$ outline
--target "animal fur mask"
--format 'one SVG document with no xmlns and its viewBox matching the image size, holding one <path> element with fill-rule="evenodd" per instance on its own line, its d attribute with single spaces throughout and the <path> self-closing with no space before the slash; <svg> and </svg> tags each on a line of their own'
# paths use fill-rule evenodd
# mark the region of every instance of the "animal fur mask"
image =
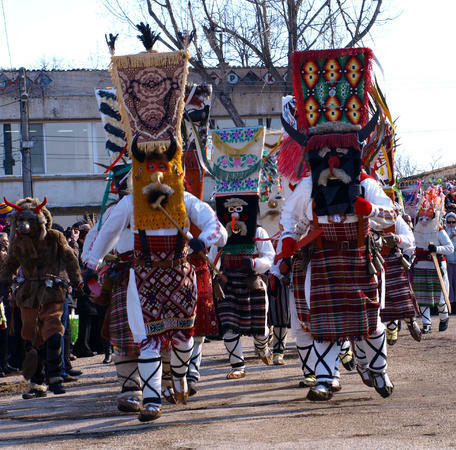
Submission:
<svg viewBox="0 0 456 450">
<path fill-rule="evenodd" d="M 44 205 L 47 203 L 46 197 L 43 202 L 36 198 L 28 197 L 24 199 L 21 199 L 15 204 L 9 202 L 5 199 L 5 203 L 14 208 L 14 212 L 8 217 L 11 225 L 10 231 L 10 235 L 13 240 L 16 235 L 26 234 L 32 238 L 42 240 L 46 237 L 47 232 L 52 226 L 52 218 L 50 213 Z"/>
</svg>

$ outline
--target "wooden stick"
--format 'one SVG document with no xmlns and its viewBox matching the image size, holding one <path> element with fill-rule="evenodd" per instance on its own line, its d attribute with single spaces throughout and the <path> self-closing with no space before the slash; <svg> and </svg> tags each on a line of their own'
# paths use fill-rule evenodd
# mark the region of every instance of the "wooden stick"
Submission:
<svg viewBox="0 0 456 450">
<path fill-rule="evenodd" d="M 446 304 L 448 309 L 448 313 L 451 314 L 451 305 L 445 285 L 438 260 L 435 252 L 432 252 L 431 255 L 440 283 L 444 298 Z M 433 245 L 432 241 L 428 244 Z"/>
<path fill-rule="evenodd" d="M 161 204 L 157 204 L 158 209 L 165 215 L 176 228 L 178 231 L 187 242 L 189 239 L 187 235 L 179 225 L 169 214 Z M 225 275 L 218 270 L 218 269 L 201 249 L 198 253 L 206 262 L 212 270 L 213 270 L 220 276 L 224 283 L 226 283 L 227 279 Z"/>
</svg>

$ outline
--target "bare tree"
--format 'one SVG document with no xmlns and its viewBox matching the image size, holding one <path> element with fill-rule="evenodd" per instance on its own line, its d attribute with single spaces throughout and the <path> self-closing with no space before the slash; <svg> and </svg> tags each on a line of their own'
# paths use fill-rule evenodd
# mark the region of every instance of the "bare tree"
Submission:
<svg viewBox="0 0 456 450">
<path fill-rule="evenodd" d="M 418 166 L 415 160 L 409 154 L 403 153 L 396 153 L 394 161 L 394 165 L 396 177 L 400 179 L 403 178 L 418 174 L 421 171 Z"/>
<path fill-rule="evenodd" d="M 231 0 L 225 3 L 218 0 L 188 0 L 187 8 L 183 7 L 182 0 L 145 0 L 137 3 L 140 9 L 139 14 L 144 15 L 144 4 L 157 29 L 162 33 L 162 43 L 170 50 L 185 48 L 185 32 L 193 35 L 190 63 L 204 81 L 212 82 L 210 75 L 216 66 L 221 81 L 214 88 L 214 93 L 237 126 L 243 126 L 244 122 L 232 102 L 232 87 L 227 81 L 227 75 L 233 65 L 264 67 L 269 71 L 284 94 L 290 93 L 292 80 L 289 59 L 292 51 L 322 48 L 352 47 L 361 41 L 371 30 L 374 24 L 380 21 L 382 0 L 364 0 L 356 2 L 349 0 Z M 134 24 L 127 11 L 131 0 L 104 0 L 109 9 L 117 18 Z M 282 81 L 284 66 L 287 70 L 286 81 Z"/>
</svg>

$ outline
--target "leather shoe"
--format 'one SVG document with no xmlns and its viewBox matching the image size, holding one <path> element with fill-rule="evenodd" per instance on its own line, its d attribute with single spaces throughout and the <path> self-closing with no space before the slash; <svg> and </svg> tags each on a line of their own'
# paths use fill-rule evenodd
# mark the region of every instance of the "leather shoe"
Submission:
<svg viewBox="0 0 456 450">
<path fill-rule="evenodd" d="M 78 378 L 75 377 L 70 375 L 66 375 L 68 376 L 63 377 L 63 382 L 66 383 L 78 381 Z"/>
<path fill-rule="evenodd" d="M 75 377 L 82 375 L 83 372 L 80 370 L 75 369 L 71 369 L 66 371 L 68 375 Z"/>
</svg>

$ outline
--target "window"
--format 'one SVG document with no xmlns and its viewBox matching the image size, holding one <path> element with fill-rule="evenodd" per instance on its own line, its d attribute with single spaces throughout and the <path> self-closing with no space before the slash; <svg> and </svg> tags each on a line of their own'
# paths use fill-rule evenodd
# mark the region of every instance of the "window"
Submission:
<svg viewBox="0 0 456 450">
<path fill-rule="evenodd" d="M 32 123 L 29 128 L 29 132 L 30 138 L 33 142 L 33 147 L 31 148 L 32 170 L 32 174 L 42 174 L 46 173 L 45 168 L 44 148 L 43 141 L 43 124 L 39 123 Z"/>
<path fill-rule="evenodd" d="M 268 118 L 267 121 L 267 127 L 268 129 L 277 130 L 281 130 L 282 126 L 280 117 L 274 117 L 272 118 Z"/>
<path fill-rule="evenodd" d="M 0 175 L 21 175 L 21 164 L 20 139 L 19 124 L 4 123 L 1 127 L 0 140 Z"/>
<path fill-rule="evenodd" d="M 235 126 L 234 122 L 230 119 L 217 119 L 216 122 L 216 127 L 217 129 L 234 128 Z"/>
<path fill-rule="evenodd" d="M 105 170 L 105 168 L 97 164 L 98 163 L 108 166 L 111 164 L 111 158 L 107 149 L 106 148 L 106 137 L 102 122 L 92 122 L 93 138 L 93 152 L 94 168 L 93 173 L 103 173 Z"/>
<path fill-rule="evenodd" d="M 93 173 L 92 134 L 91 122 L 53 122 L 44 124 L 44 135 L 46 150 L 46 157 L 47 173 L 53 174 L 76 173 Z"/>
<path fill-rule="evenodd" d="M 101 121 L 92 122 L 56 122 L 30 123 L 30 138 L 34 143 L 31 150 L 33 174 L 81 174 L 104 173 L 105 167 L 111 165 L 111 158 L 105 146 L 106 140 L 105 135 Z M 21 175 L 22 169 L 20 146 L 21 138 L 19 123 L 5 123 L 0 125 L 0 175 Z"/>
</svg>

